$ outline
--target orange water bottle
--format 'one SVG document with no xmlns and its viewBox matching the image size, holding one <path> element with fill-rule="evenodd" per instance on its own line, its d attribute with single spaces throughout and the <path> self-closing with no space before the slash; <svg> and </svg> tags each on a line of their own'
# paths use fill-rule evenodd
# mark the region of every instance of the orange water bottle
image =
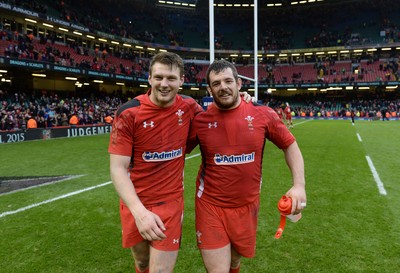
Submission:
<svg viewBox="0 0 400 273">
<path fill-rule="evenodd" d="M 292 198 L 284 195 L 279 201 L 278 204 L 278 209 L 281 215 L 280 220 L 280 224 L 278 229 L 275 235 L 275 238 L 279 239 L 282 235 L 286 222 L 286 218 L 290 220 L 292 222 L 296 222 L 300 220 L 302 216 L 302 214 L 301 213 L 297 214 L 296 215 L 292 214 Z"/>
</svg>

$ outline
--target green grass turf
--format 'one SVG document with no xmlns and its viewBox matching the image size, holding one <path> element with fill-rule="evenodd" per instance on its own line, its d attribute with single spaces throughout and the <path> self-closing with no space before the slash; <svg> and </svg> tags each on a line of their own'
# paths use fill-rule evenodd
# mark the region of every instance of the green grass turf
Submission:
<svg viewBox="0 0 400 273">
<path fill-rule="evenodd" d="M 279 199 L 291 186 L 290 174 L 285 164 L 282 152 L 270 143 L 266 144 L 256 255 L 253 259 L 243 259 L 241 273 L 312 272 L 399 272 L 400 264 L 400 170 L 400 122 L 357 121 L 354 127 L 349 121 L 295 120 L 294 134 L 303 153 L 306 175 L 308 204 L 299 223 L 288 223 L 281 239 L 277 240 L 274 236 L 279 223 L 279 216 L 276 206 Z M 118 196 L 110 184 L 92 190 L 0 218 L 0 272 L 14 273 L 61 272 L 134 272 L 130 251 L 121 247 Z M 20 176 L 84 175 L 74 179 L 0 196 L 0 213 L 11 211 L 79 190 L 110 181 L 107 150 L 108 135 L 7 144 L 0 145 L 0 177 Z M 185 170 L 185 213 L 182 245 L 175 271 L 193 273 L 205 271 L 195 243 L 194 212 L 195 179 L 200 162 L 200 155 L 187 160 Z M 366 155 L 370 156 L 387 192 L 386 196 L 380 194 L 366 159 Z M 198 154 L 197 148 L 192 154 Z"/>
</svg>

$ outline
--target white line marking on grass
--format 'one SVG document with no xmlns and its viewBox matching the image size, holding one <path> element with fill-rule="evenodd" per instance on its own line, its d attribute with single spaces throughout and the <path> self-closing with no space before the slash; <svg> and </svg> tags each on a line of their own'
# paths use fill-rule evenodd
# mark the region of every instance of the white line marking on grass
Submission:
<svg viewBox="0 0 400 273">
<path fill-rule="evenodd" d="M 98 185 L 86 188 L 66 194 L 50 199 L 24 207 L 21 208 L 13 211 L 7 211 L 0 214 L 0 218 L 10 215 L 25 211 L 30 209 L 36 207 L 56 201 L 62 199 L 75 195 L 88 191 L 101 187 L 108 185 L 112 183 L 112 181 L 109 181 Z M 200 154 L 195 154 L 185 158 L 185 160 L 200 156 Z M 312 120 L 306 120 L 306 121 L 294 124 L 294 126 L 297 125 L 311 121 Z"/>
<path fill-rule="evenodd" d="M 312 119 L 308 119 L 310 120 L 306 120 L 298 123 L 293 124 L 293 127 L 298 125 L 312 121 Z"/>
<path fill-rule="evenodd" d="M 185 160 L 190 159 L 195 157 L 200 156 L 200 152 L 199 154 L 196 154 L 186 157 Z"/>
<path fill-rule="evenodd" d="M 18 192 L 43 186 L 65 181 L 70 180 L 84 176 L 85 175 L 73 175 L 69 176 L 65 176 L 67 177 L 65 178 L 51 182 L 44 183 L 28 187 L 24 188 L 17 189 L 9 192 L 1 193 L 0 192 L 0 196 L 6 195 Z M 36 177 L 38 178 L 26 179 L 23 180 L 30 180 L 41 179 L 50 178 L 48 177 Z M 15 180 L 7 180 L 2 182 L 9 182 L 18 181 L 19 179 Z"/>
<path fill-rule="evenodd" d="M 381 180 L 378 173 L 377 172 L 371 159 L 369 156 L 366 156 L 366 158 L 372 173 L 375 180 L 380 194 L 383 195 L 387 195 L 387 193 Z"/>
<path fill-rule="evenodd" d="M 75 195 L 88 191 L 101 187 L 108 185 L 112 183 L 112 181 L 109 181 L 98 185 L 86 188 L 66 194 L 50 199 L 24 207 L 21 208 L 13 211 L 7 211 L 0 214 L 0 218 L 10 215 L 25 211 L 30 209 L 36 207 L 56 201 L 62 199 Z M 200 156 L 200 154 L 195 154 L 185 158 L 185 160 Z M 294 126 L 311 121 L 312 120 L 307 120 L 302 122 L 294 124 Z"/>
<path fill-rule="evenodd" d="M 360 142 L 362 142 L 361 135 L 360 137 L 359 133 L 356 134 L 359 141 Z"/>
<path fill-rule="evenodd" d="M 62 199 L 75 195 L 101 187 L 108 185 L 112 183 L 110 180 L 109 182 L 86 188 L 76 191 L 66 194 L 50 199 L 24 207 L 21 208 L 13 211 L 7 211 L 0 214 L 0 218 L 4 217 L 5 216 L 14 214 L 31 209 L 32 208 L 46 204 Z"/>
<path fill-rule="evenodd" d="M 88 191 L 101 187 L 108 185 L 112 183 L 112 181 L 109 181 L 98 185 L 86 188 L 76 191 L 66 194 L 50 199 L 24 207 L 21 208 L 13 211 L 7 211 L 0 214 L 0 218 L 1 218 L 5 216 L 14 214 L 28 210 L 32 208 L 36 207 L 53 202 L 62 199 L 75 195 Z M 185 158 L 185 160 L 200 156 L 200 154 L 195 154 Z"/>
</svg>

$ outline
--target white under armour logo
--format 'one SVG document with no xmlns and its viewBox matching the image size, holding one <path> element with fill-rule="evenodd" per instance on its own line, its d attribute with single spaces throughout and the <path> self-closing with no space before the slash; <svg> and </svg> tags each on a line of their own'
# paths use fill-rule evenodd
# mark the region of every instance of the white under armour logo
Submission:
<svg viewBox="0 0 400 273">
<path fill-rule="evenodd" d="M 148 124 L 145 120 L 145 122 L 143 122 L 143 127 L 146 128 L 148 127 L 146 126 L 154 127 L 154 121 L 150 121 Z"/>
<path fill-rule="evenodd" d="M 173 244 L 178 244 L 180 240 L 178 239 L 173 239 Z"/>
<path fill-rule="evenodd" d="M 196 233 L 197 239 L 197 241 L 200 245 L 202 243 L 201 239 L 202 233 L 198 230 Z"/>
<path fill-rule="evenodd" d="M 211 127 L 217 128 L 217 122 L 213 122 L 215 123 L 208 123 L 208 128 L 213 128 Z"/>
</svg>

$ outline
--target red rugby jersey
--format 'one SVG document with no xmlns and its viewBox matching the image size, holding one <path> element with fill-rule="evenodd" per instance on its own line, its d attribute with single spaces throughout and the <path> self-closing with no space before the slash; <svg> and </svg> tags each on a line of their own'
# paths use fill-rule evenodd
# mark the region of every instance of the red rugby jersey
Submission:
<svg viewBox="0 0 400 273">
<path fill-rule="evenodd" d="M 175 103 L 171 107 L 161 108 L 152 103 L 149 98 L 150 90 L 147 94 L 139 96 L 121 106 L 116 113 L 110 137 L 108 153 L 122 155 L 131 157 L 130 178 L 143 205 L 153 205 L 180 197 L 183 193 L 183 174 L 185 155 L 186 143 L 191 122 L 196 114 L 203 111 L 200 105 L 193 99 L 187 96 L 177 95 Z"/>
<path fill-rule="evenodd" d="M 287 116 L 291 116 L 291 108 L 288 106 L 286 106 L 284 110 L 285 115 Z"/>
<path fill-rule="evenodd" d="M 218 206 L 227 207 L 239 207 L 254 201 L 259 197 L 262 175 L 262 164 L 263 152 L 266 138 L 282 149 L 289 147 L 295 140 L 294 136 L 289 131 L 273 109 L 262 105 L 242 102 L 238 108 L 230 110 L 220 110 L 211 104 L 206 111 L 196 116 L 192 124 L 188 147 L 194 147 L 197 141 L 200 145 L 202 156 L 202 163 L 196 180 L 197 192 L 197 197 Z"/>
</svg>

